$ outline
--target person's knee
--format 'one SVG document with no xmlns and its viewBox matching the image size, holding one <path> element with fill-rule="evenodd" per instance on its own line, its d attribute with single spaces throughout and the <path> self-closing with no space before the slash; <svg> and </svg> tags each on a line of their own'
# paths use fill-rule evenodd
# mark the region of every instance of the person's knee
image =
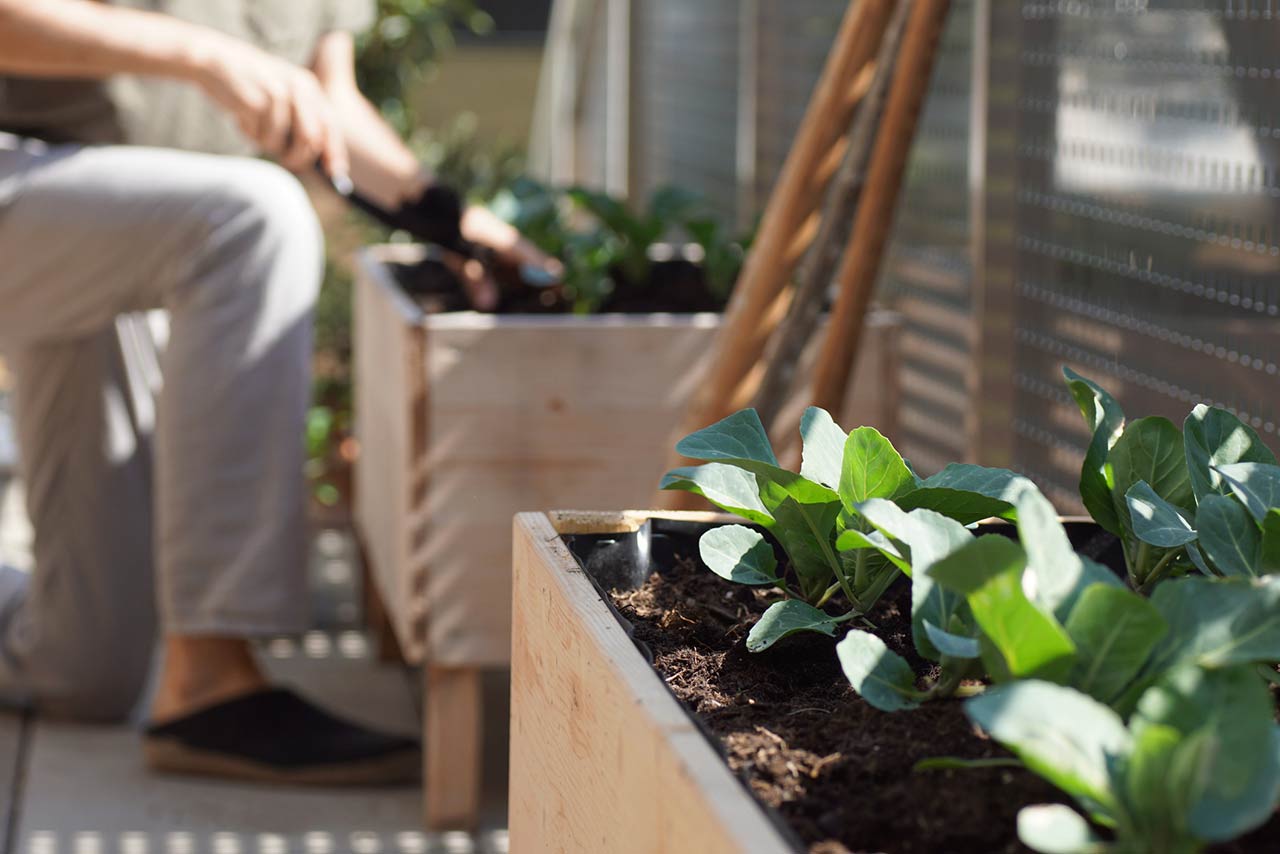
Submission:
<svg viewBox="0 0 1280 854">
<path fill-rule="evenodd" d="M 229 164 L 219 190 L 220 202 L 224 209 L 213 232 L 211 252 L 252 266 L 241 280 L 257 281 L 266 287 L 279 289 L 276 300 L 288 299 L 296 309 L 305 309 L 313 302 L 323 273 L 324 240 L 322 230 L 309 196 L 297 178 L 277 165 L 258 160 L 238 159 Z"/>
</svg>

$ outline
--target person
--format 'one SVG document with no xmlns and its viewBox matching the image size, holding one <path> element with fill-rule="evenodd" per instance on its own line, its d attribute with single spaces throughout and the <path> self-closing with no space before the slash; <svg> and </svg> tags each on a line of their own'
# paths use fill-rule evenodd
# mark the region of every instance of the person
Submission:
<svg viewBox="0 0 1280 854">
<path fill-rule="evenodd" d="M 0 0 L 0 345 L 13 375 L 20 465 L 35 534 L 33 574 L 0 569 L 0 699 L 82 719 L 117 720 L 129 715 L 146 680 L 158 633 L 162 658 L 143 745 L 148 764 L 159 770 L 306 783 L 377 783 L 405 779 L 418 768 L 416 743 L 357 727 L 268 682 L 253 655 L 251 639 L 305 629 L 303 422 L 308 400 L 312 309 L 322 272 L 322 236 L 308 197 L 294 174 L 319 168 L 390 209 L 422 198 L 431 179 L 356 87 L 353 32 L 371 21 L 370 0 Z M 458 223 L 465 238 L 521 263 L 551 264 L 484 208 L 468 208 Z M 158 367 L 127 314 L 167 308 L 171 334 Z M 477 304 L 493 298 L 486 273 L 468 262 L 462 270 Z"/>
</svg>

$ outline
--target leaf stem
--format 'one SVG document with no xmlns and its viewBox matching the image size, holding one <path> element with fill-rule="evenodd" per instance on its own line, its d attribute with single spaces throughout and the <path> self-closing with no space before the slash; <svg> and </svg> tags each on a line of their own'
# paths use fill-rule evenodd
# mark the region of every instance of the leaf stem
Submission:
<svg viewBox="0 0 1280 854">
<path fill-rule="evenodd" d="M 1146 564 L 1149 557 L 1150 549 L 1150 545 L 1144 541 L 1140 541 L 1131 569 L 1131 578 L 1135 587 L 1142 588 L 1146 583 L 1148 575 L 1146 568 Z"/>
<path fill-rule="evenodd" d="M 1169 573 L 1179 552 L 1179 549 L 1173 549 L 1160 559 L 1140 587 L 1138 592 L 1145 595 L 1158 583 L 1164 579 Z"/>
<path fill-rule="evenodd" d="M 820 608 L 827 604 L 834 594 L 842 589 L 842 584 L 838 581 L 827 588 L 827 589 L 815 604 L 815 607 Z"/>
</svg>

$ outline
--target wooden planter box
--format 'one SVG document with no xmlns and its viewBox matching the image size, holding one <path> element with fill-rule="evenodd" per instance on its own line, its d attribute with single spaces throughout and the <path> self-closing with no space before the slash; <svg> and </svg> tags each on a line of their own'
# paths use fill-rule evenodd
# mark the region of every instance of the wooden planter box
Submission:
<svg viewBox="0 0 1280 854">
<path fill-rule="evenodd" d="M 360 254 L 355 297 L 355 430 L 361 449 L 355 480 L 355 521 L 396 636 L 408 661 L 425 664 L 429 821 L 434 827 L 465 825 L 473 819 L 473 784 L 463 771 L 478 766 L 479 733 L 442 722 L 479 720 L 480 669 L 507 667 L 511 648 L 511 517 L 520 511 L 567 507 L 651 506 L 667 459 L 669 441 L 694 389 L 720 322 L 719 315 L 488 315 L 469 312 L 427 315 L 398 287 L 386 263 L 416 261 L 420 248 L 383 245 Z M 897 315 L 878 311 L 871 316 L 848 408 L 836 419 L 844 423 L 873 424 L 892 434 L 897 410 Z M 433 779 L 446 779 L 438 796 L 456 799 L 452 805 L 434 803 Z"/>
<path fill-rule="evenodd" d="M 561 540 L 561 535 L 634 532 L 654 513 L 593 514 L 552 512 L 519 514 L 515 521 L 510 799 L 509 829 L 511 851 L 610 852 L 673 852 L 779 854 L 796 850 L 727 765 L 637 648 L 600 593 Z M 720 521 L 717 514 L 656 514 L 700 521 Z"/>
</svg>

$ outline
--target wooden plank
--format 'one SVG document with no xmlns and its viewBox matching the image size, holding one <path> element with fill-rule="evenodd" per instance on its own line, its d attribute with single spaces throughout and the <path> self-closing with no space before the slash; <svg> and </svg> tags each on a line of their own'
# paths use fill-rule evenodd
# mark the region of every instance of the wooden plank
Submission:
<svg viewBox="0 0 1280 854">
<path fill-rule="evenodd" d="M 426 824 L 432 830 L 473 830 L 478 822 L 482 782 L 484 714 L 482 672 L 473 668 L 447 668 L 428 666 L 425 673 L 424 732 L 424 792 Z"/>
<path fill-rule="evenodd" d="M 137 733 L 128 727 L 85 726 L 41 721 L 36 728 L 28 769 L 25 804 L 15 854 L 90 851 L 114 852 L 229 851 L 251 854 L 266 851 L 432 851 L 441 841 L 422 830 L 420 793 L 415 787 L 396 789 L 315 789 L 255 786 L 153 775 L 143 769 Z M 351 718 L 402 733 L 415 733 L 417 724 L 407 680 L 399 669 L 375 667 L 353 632 L 332 636 L 312 633 L 298 644 L 279 642 L 268 645 L 264 661 L 275 678 L 297 685 L 308 695 Z M 502 841 L 500 827 L 488 826 L 494 840 Z"/>
<path fill-rule="evenodd" d="M 618 851 L 780 854 L 792 850 L 650 667 L 574 561 L 546 514 L 522 514 L 516 521 L 510 818 L 512 851 Z"/>
</svg>

